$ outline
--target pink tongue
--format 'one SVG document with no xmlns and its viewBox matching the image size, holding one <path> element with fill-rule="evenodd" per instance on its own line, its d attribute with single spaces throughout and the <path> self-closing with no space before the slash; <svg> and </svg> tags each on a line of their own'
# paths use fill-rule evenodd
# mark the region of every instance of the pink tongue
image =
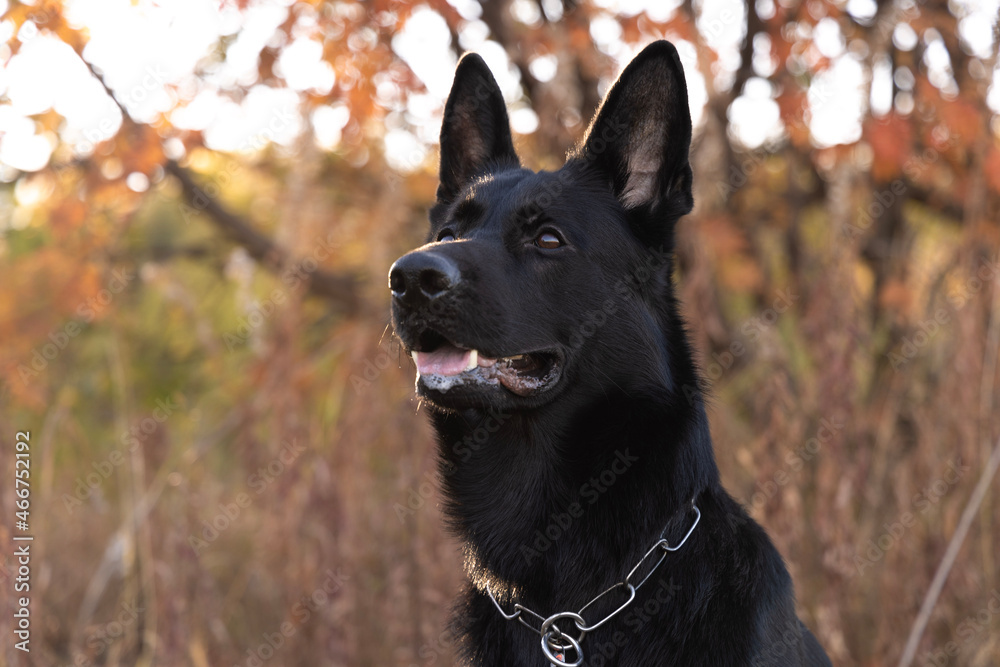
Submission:
<svg viewBox="0 0 1000 667">
<path fill-rule="evenodd" d="M 467 368 L 472 350 L 465 350 L 446 344 L 432 352 L 416 352 L 414 356 L 418 371 L 421 375 L 438 375 L 451 376 L 460 374 Z"/>
</svg>

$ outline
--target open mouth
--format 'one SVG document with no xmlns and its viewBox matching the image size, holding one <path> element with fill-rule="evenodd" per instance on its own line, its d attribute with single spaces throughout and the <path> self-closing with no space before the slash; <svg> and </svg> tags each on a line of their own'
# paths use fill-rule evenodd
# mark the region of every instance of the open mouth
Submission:
<svg viewBox="0 0 1000 667">
<path fill-rule="evenodd" d="M 445 392 L 457 386 L 480 385 L 499 385 L 518 396 L 527 397 L 544 391 L 555 384 L 560 374 L 559 356 L 554 352 L 532 352 L 491 358 L 475 349 L 467 349 L 451 343 L 440 336 L 433 333 L 429 336 L 421 336 L 424 350 L 411 352 L 417 368 L 418 378 L 429 389 Z"/>
</svg>

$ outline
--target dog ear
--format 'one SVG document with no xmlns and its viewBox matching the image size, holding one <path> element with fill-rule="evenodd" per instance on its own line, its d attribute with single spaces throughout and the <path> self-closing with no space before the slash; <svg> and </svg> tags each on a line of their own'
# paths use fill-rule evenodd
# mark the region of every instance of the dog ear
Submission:
<svg viewBox="0 0 1000 667">
<path fill-rule="evenodd" d="M 692 131 L 685 76 L 675 47 L 668 41 L 658 41 L 649 45 L 634 58 L 608 92 L 583 140 L 570 159 L 583 161 L 598 169 L 608 181 L 615 195 L 627 211 L 672 215 L 671 221 L 689 212 L 693 206 L 691 170 L 688 157 Z"/>
<path fill-rule="evenodd" d="M 478 54 L 470 53 L 462 57 L 457 66 L 453 85 L 445 108 L 440 138 L 440 184 L 437 194 L 439 202 L 450 202 L 471 179 L 491 166 L 501 165 L 518 167 L 520 163 L 514 148 L 505 104 L 501 91 L 487 65 Z"/>
</svg>

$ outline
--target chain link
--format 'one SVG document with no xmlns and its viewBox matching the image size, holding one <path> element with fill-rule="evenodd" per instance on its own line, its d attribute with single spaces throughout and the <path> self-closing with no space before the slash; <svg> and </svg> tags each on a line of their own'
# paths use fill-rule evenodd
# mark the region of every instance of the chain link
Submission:
<svg viewBox="0 0 1000 667">
<path fill-rule="evenodd" d="M 488 595 L 502 616 L 507 620 L 516 619 L 526 627 L 542 636 L 541 647 L 547 660 L 558 667 L 577 667 L 582 664 L 583 656 L 581 644 L 586 634 L 597 629 L 621 612 L 633 602 L 639 589 L 643 586 L 662 563 L 667 553 L 679 550 L 686 542 L 700 521 L 701 513 L 692 500 L 691 507 L 696 513 L 694 521 L 687 532 L 678 544 L 672 547 L 664 536 L 666 527 L 658 540 L 645 554 L 622 581 L 613 585 L 598 595 L 586 604 L 577 612 L 558 612 L 546 618 L 517 602 L 514 606 L 514 611 L 509 614 L 505 612 L 493 594 L 487 581 L 486 588 Z M 582 615 L 588 608 L 619 588 L 625 589 L 629 598 L 622 604 L 599 621 L 588 626 Z M 658 549 L 662 551 L 659 558 L 649 571 L 638 584 L 633 584 L 631 580 Z M 556 621 L 566 618 L 572 621 L 580 635 L 575 639 L 557 626 Z M 533 627 L 524 617 L 522 612 L 534 617 L 542 622 L 540 628 Z M 567 651 L 572 651 L 576 658 L 572 663 L 565 658 Z"/>
</svg>

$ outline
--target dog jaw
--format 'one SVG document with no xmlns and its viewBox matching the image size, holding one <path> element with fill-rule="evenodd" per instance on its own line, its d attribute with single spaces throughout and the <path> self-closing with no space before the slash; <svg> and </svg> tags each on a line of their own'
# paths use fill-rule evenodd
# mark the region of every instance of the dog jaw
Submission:
<svg viewBox="0 0 1000 667">
<path fill-rule="evenodd" d="M 417 384 L 423 383 L 426 388 L 444 393 L 456 386 L 499 385 L 517 396 L 526 397 L 541 393 L 555 384 L 560 376 L 560 357 L 553 353 L 525 353 L 501 357 L 486 356 L 475 349 L 465 349 L 449 343 L 445 343 L 432 351 L 412 351 L 412 357 L 417 368 Z"/>
</svg>

